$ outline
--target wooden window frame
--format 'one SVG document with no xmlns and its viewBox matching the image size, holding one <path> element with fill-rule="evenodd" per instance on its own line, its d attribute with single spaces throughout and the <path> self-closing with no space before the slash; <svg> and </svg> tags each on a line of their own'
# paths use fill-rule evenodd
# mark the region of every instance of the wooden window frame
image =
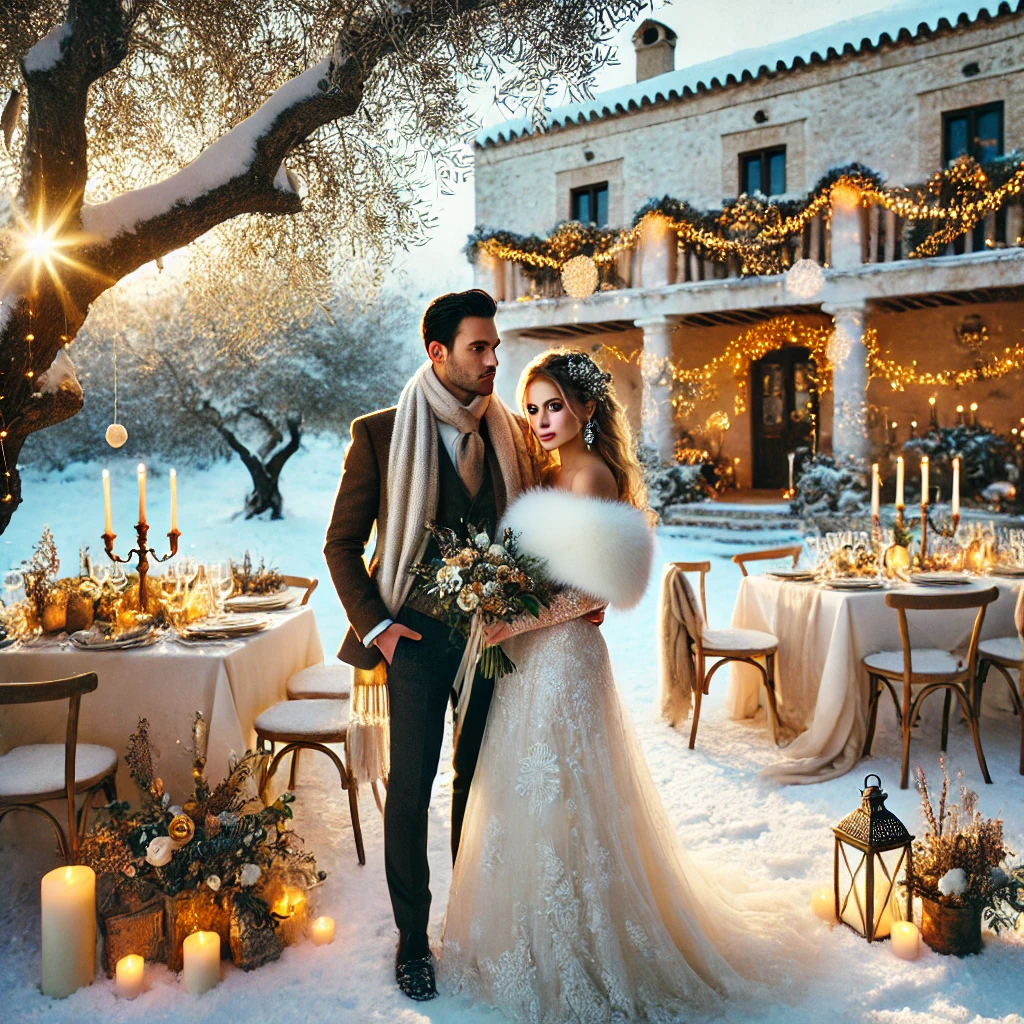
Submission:
<svg viewBox="0 0 1024 1024">
<path fill-rule="evenodd" d="M 1005 154 L 1005 110 L 1004 101 L 998 101 L 942 112 L 942 145 L 943 167 L 948 166 L 953 158 L 949 153 L 949 122 L 966 116 L 968 120 L 968 154 L 978 159 L 977 151 L 974 151 L 973 143 L 977 135 L 977 120 L 981 115 L 995 111 L 999 113 L 999 155 Z"/>
<path fill-rule="evenodd" d="M 738 156 L 738 177 L 740 194 L 746 192 L 746 184 L 745 165 L 748 160 L 755 157 L 759 158 L 761 166 L 761 186 L 760 191 L 766 196 L 783 194 L 786 190 L 788 173 L 787 144 L 781 144 L 742 152 Z M 768 158 L 781 153 L 784 161 L 783 174 L 783 187 L 781 192 L 770 192 L 770 174 Z"/>
<path fill-rule="evenodd" d="M 589 196 L 592 211 L 596 211 L 597 205 L 597 193 L 603 190 L 605 194 L 606 216 L 608 209 L 610 195 L 609 182 L 606 180 L 570 189 L 570 219 L 575 220 L 579 219 L 576 215 L 577 197 L 585 194 Z M 598 223 L 595 218 L 587 221 L 601 227 L 607 226 L 607 221 L 603 224 Z"/>
</svg>

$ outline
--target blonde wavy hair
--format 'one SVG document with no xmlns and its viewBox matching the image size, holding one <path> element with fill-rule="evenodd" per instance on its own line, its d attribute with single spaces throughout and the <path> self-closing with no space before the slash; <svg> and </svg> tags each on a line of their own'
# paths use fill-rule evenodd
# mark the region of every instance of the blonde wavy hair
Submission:
<svg viewBox="0 0 1024 1024">
<path fill-rule="evenodd" d="M 594 398 L 595 408 L 593 417 L 597 422 L 599 430 L 593 448 L 610 468 L 616 481 L 619 499 L 641 510 L 647 511 L 647 493 L 641 467 L 636 457 L 632 435 L 623 406 L 609 383 L 606 397 Z M 593 362 L 587 354 L 568 348 L 550 349 L 533 360 L 524 370 L 518 386 L 517 401 L 526 418 L 526 393 L 531 383 L 540 378 L 548 380 L 559 392 L 582 427 L 586 421 L 585 408 L 590 397 L 583 394 L 578 383 L 569 371 L 570 358 L 577 361 L 582 357 Z M 556 467 L 557 462 L 553 455 L 543 449 L 531 428 L 527 424 L 526 437 L 528 449 L 542 480 Z"/>
</svg>

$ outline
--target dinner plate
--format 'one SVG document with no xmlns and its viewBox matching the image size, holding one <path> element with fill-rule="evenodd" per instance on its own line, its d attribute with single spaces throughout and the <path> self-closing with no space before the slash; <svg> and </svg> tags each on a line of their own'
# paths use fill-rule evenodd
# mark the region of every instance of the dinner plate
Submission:
<svg viewBox="0 0 1024 1024">
<path fill-rule="evenodd" d="M 936 572 L 924 572 L 910 573 L 908 579 L 911 584 L 929 586 L 963 586 L 973 582 L 972 578 L 965 573 L 938 571 Z"/>
<path fill-rule="evenodd" d="M 830 589 L 856 591 L 882 589 L 884 586 L 884 582 L 879 580 L 860 578 L 841 579 L 841 578 L 832 580 L 826 582 L 825 586 Z"/>
<path fill-rule="evenodd" d="M 816 577 L 813 571 L 805 569 L 780 569 L 768 572 L 767 575 L 776 578 L 784 580 L 797 581 L 812 580 Z"/>
<path fill-rule="evenodd" d="M 151 627 L 145 632 L 140 634 L 134 633 L 116 637 L 88 640 L 87 637 L 97 636 L 90 631 L 79 631 L 69 635 L 70 642 L 77 648 L 81 650 L 102 651 L 123 650 L 152 645 L 160 639 L 160 635 L 156 629 Z"/>
<path fill-rule="evenodd" d="M 179 636 L 184 640 L 207 640 L 230 639 L 247 636 L 263 630 L 269 625 L 269 620 L 261 616 L 250 616 L 236 615 L 228 619 L 209 622 L 199 622 L 187 627 Z"/>
<path fill-rule="evenodd" d="M 273 594 L 255 595 L 238 595 L 225 601 L 224 609 L 234 613 L 248 611 L 264 611 L 281 610 L 290 607 L 299 600 L 299 595 L 287 587 L 285 590 Z"/>
<path fill-rule="evenodd" d="M 1007 578 L 1024 578 L 1024 567 L 1010 566 L 994 566 L 989 571 L 989 575 Z"/>
</svg>

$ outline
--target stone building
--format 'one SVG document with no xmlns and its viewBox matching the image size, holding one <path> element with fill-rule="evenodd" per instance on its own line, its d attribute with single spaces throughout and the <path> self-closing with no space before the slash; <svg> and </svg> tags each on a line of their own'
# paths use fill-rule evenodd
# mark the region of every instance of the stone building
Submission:
<svg viewBox="0 0 1024 1024">
<path fill-rule="evenodd" d="M 964 155 L 985 167 L 1022 168 L 992 211 L 929 256 L 914 252 L 914 226 L 897 200 L 881 205 L 838 194 L 784 243 L 784 265 L 808 257 L 825 268 L 821 290 L 810 294 L 783 273 L 751 273 L 734 254 L 716 260 L 697 244 L 686 244 L 670 221 L 655 215 L 640 221 L 632 240 L 603 270 L 600 290 L 579 301 L 564 294 L 556 273 L 545 278 L 516 256 L 477 250 L 476 282 L 499 298 L 498 326 L 504 343 L 498 388 L 509 401 L 521 368 L 547 346 L 564 343 L 595 352 L 612 371 L 633 419 L 667 459 L 682 435 L 699 444 L 711 412 L 725 412 L 729 425 L 723 446 L 743 487 L 783 487 L 787 452 L 812 441 L 824 453 L 864 456 L 929 420 L 931 397 L 941 422 L 972 414 L 1006 433 L 1024 416 L 1024 372 L 993 368 L 1024 341 L 1024 249 L 1022 245 L 1024 152 L 1024 0 L 990 9 L 940 2 L 857 18 L 760 50 L 749 50 L 686 69 L 674 69 L 675 33 L 650 19 L 635 32 L 637 82 L 552 112 L 543 131 L 516 120 L 481 130 L 475 148 L 476 217 L 481 238 L 503 232 L 546 237 L 564 220 L 627 229 L 648 199 L 669 196 L 711 214 L 742 194 L 764 193 L 783 214 L 800 205 L 833 168 L 858 164 L 874 173 L 886 188 L 920 185 Z M 698 402 L 678 402 L 665 367 L 709 370 L 714 387 Z M 834 389 L 816 387 L 815 362 L 802 331 L 833 331 Z M 774 331 L 779 341 L 757 357 L 719 365 L 731 342 L 735 352 Z M 959 383 L 936 383 L 927 376 L 965 369 Z M 897 367 L 890 375 L 869 370 L 881 361 Z"/>
</svg>

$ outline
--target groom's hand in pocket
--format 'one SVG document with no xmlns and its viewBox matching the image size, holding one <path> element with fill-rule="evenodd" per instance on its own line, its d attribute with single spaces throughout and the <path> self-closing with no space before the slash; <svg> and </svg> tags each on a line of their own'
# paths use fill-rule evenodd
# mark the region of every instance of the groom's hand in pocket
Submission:
<svg viewBox="0 0 1024 1024">
<path fill-rule="evenodd" d="M 398 623 L 392 623 L 372 642 L 379 649 L 388 664 L 392 663 L 395 650 L 400 639 L 404 637 L 416 641 L 422 640 L 422 635 Z"/>
</svg>

